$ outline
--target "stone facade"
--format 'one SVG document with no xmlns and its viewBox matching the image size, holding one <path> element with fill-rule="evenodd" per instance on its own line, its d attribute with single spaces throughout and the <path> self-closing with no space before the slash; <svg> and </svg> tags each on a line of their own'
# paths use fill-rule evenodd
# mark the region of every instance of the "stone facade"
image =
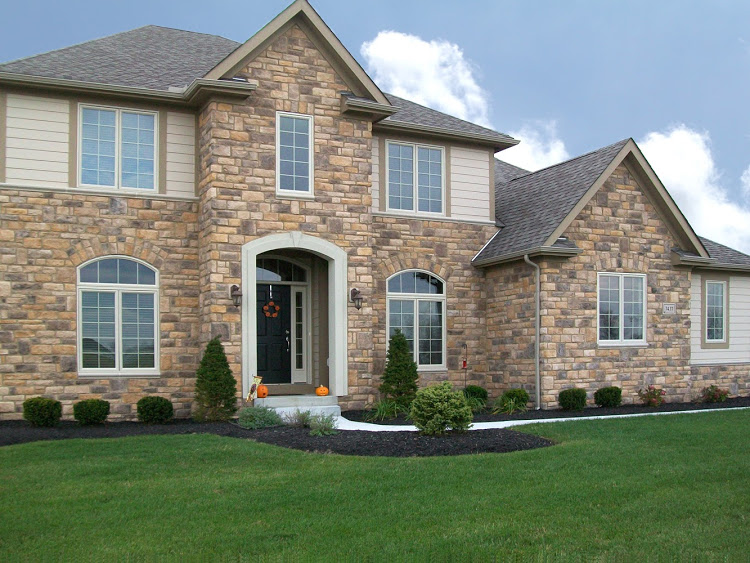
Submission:
<svg viewBox="0 0 750 563">
<path fill-rule="evenodd" d="M 133 418 L 137 400 L 147 394 L 161 395 L 172 400 L 177 417 L 190 414 L 197 358 L 198 330 L 197 207 L 195 203 L 151 199 L 17 190 L 0 192 L 0 387 L 0 417 L 20 419 L 22 401 L 42 394 L 62 401 L 64 417 L 71 418 L 73 402 L 89 398 L 103 398 L 111 402 L 111 419 Z M 161 376 L 156 378 L 86 379 L 78 377 L 76 355 L 77 267 L 87 261 L 109 255 L 124 255 L 141 259 L 160 271 Z"/>
</svg>

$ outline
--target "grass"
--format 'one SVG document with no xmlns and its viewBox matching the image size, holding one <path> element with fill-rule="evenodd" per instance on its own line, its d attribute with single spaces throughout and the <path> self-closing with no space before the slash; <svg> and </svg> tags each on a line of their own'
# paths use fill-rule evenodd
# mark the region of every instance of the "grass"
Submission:
<svg viewBox="0 0 750 563">
<path fill-rule="evenodd" d="M 111 440 L 46 442 L 0 448 L 0 560 L 89 560 L 116 559 L 225 560 L 504 560 L 511 558 L 550 560 L 654 559 L 745 560 L 750 532 L 750 410 L 600 421 L 583 421 L 527 426 L 523 429 L 559 441 L 556 447 L 515 453 L 439 458 L 361 458 L 304 453 L 236 439 L 206 435 L 137 437 Z"/>
</svg>

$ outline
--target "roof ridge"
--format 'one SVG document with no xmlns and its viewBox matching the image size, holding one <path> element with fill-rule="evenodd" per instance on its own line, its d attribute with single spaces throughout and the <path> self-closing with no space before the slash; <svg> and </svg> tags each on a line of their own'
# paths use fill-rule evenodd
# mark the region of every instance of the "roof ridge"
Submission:
<svg viewBox="0 0 750 563">
<path fill-rule="evenodd" d="M 185 29 L 155 24 L 149 24 L 144 26 L 138 27 L 130 31 L 135 31 L 139 29 L 147 28 L 151 27 L 171 30 L 211 37 L 218 38 L 233 42 L 241 45 L 242 43 L 226 37 L 220 35 Z"/>
<path fill-rule="evenodd" d="M 538 173 L 555 167 L 564 165 L 575 161 L 599 152 L 601 152 L 621 144 L 623 145 L 633 139 L 630 137 L 611 144 L 588 152 L 569 159 L 540 169 L 535 171 L 531 171 L 521 176 L 512 179 L 509 183 L 518 179 L 523 178 L 529 175 Z"/>
</svg>

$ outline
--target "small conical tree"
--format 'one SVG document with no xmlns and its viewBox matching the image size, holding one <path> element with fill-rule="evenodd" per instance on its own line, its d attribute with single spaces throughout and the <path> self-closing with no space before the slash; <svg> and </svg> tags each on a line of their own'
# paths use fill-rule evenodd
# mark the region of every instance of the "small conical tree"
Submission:
<svg viewBox="0 0 750 563">
<path fill-rule="evenodd" d="M 379 388 L 381 393 L 387 398 L 395 401 L 405 408 L 409 407 L 416 394 L 418 377 L 417 366 L 409 349 L 407 339 L 400 330 L 396 330 L 390 340 L 385 368 L 382 378 L 382 382 Z"/>
<path fill-rule="evenodd" d="M 208 343 L 196 374 L 195 400 L 197 405 L 195 415 L 196 420 L 205 421 L 222 421 L 227 420 L 236 412 L 236 382 L 232 374 L 223 346 L 217 336 Z"/>
</svg>

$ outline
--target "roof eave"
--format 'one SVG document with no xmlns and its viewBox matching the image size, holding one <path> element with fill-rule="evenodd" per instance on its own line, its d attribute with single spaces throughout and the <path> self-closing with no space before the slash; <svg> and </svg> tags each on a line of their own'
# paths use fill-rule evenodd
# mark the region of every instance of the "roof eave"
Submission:
<svg viewBox="0 0 750 563">
<path fill-rule="evenodd" d="M 133 99 L 169 103 L 188 106 L 195 106 L 211 95 L 219 95 L 231 97 L 246 98 L 257 88 L 257 83 L 220 80 L 196 79 L 186 88 L 178 92 L 109 84 L 88 82 L 81 81 L 4 72 L 0 72 L 0 85 L 27 87 L 46 89 L 63 92 L 88 93 L 128 99 Z"/>
<path fill-rule="evenodd" d="M 380 121 L 375 125 L 376 129 L 385 132 L 428 134 L 455 141 L 492 146 L 496 152 L 516 145 L 520 142 L 515 139 L 502 140 L 495 136 L 476 133 L 469 133 L 438 127 L 402 122 L 394 120 Z"/>
<path fill-rule="evenodd" d="M 735 264 L 719 262 L 717 258 L 706 258 L 695 256 L 687 256 L 681 255 L 672 251 L 671 258 L 671 263 L 676 266 L 692 267 L 698 270 L 716 270 L 727 271 L 750 272 L 750 264 Z"/>
<path fill-rule="evenodd" d="M 366 115 L 372 117 L 375 122 L 390 116 L 397 112 L 399 109 L 391 105 L 387 105 L 372 101 L 352 98 L 344 92 L 341 97 L 341 111 L 345 114 L 349 114 Z"/>
<path fill-rule="evenodd" d="M 495 257 L 478 260 L 476 256 L 472 261 L 472 265 L 479 268 L 513 261 L 521 259 L 526 255 L 530 257 L 539 256 L 544 256 L 563 257 L 565 258 L 577 256 L 584 251 L 580 248 L 563 248 L 551 246 L 539 246 L 532 248 L 514 252 Z"/>
</svg>

